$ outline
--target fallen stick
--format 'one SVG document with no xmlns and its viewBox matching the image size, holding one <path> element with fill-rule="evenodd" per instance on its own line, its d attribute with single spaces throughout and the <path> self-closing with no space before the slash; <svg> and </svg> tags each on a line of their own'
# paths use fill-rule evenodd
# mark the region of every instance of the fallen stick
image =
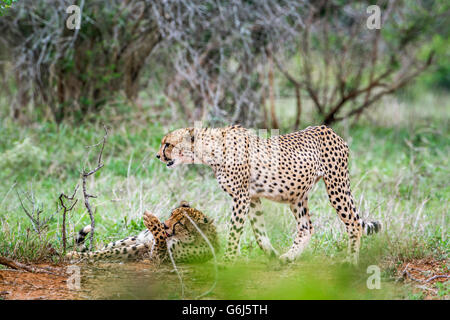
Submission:
<svg viewBox="0 0 450 320">
<path fill-rule="evenodd" d="M 408 271 L 407 268 L 408 270 L 409 263 L 408 263 L 402 272 L 402 277 L 406 279 L 410 278 L 412 280 L 417 282 L 422 283 L 422 280 L 417 279 L 412 276 Z"/>
<path fill-rule="evenodd" d="M 433 280 L 441 278 L 450 278 L 450 276 L 446 275 L 435 275 L 431 277 L 426 280 L 417 279 L 412 276 L 408 271 L 409 263 L 408 263 L 402 272 L 402 277 L 408 279 L 408 278 L 414 281 L 421 283 L 428 283 L 432 281 Z M 415 268 L 411 267 L 411 269 L 412 269 L 424 272 L 424 270 L 422 270 Z"/>
<path fill-rule="evenodd" d="M 440 278 L 449 278 L 450 276 L 446 275 L 437 275 L 433 276 L 425 281 L 425 283 L 427 283 L 433 280 Z"/>
<path fill-rule="evenodd" d="M 4 265 L 12 269 L 19 270 L 24 270 L 33 273 L 42 273 L 60 276 L 62 274 L 56 273 L 54 272 L 57 270 L 49 267 L 44 268 L 28 266 L 28 265 L 21 263 L 5 257 L 0 257 L 0 264 Z M 54 271 L 49 271 L 49 270 L 53 270 Z"/>
</svg>

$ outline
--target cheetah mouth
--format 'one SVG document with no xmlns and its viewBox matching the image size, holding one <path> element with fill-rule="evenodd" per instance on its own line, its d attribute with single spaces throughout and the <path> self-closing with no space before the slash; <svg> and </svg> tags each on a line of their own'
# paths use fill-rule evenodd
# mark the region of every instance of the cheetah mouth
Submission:
<svg viewBox="0 0 450 320">
<path fill-rule="evenodd" d="M 173 168 L 175 165 L 175 160 L 169 160 L 166 164 L 167 167 L 169 168 Z"/>
</svg>

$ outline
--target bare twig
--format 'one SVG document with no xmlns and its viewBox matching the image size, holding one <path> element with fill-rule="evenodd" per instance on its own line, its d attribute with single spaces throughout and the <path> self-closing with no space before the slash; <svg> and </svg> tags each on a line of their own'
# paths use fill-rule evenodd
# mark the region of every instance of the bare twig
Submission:
<svg viewBox="0 0 450 320">
<path fill-rule="evenodd" d="M 441 278 L 450 278 L 450 276 L 448 275 L 437 275 L 433 276 L 423 282 L 427 283 L 431 282 L 433 280 Z"/>
<path fill-rule="evenodd" d="M 63 193 L 60 194 L 59 199 L 61 205 L 63 209 L 63 213 L 62 232 L 62 236 L 63 252 L 67 251 L 66 250 L 66 218 L 67 212 L 69 212 L 73 209 L 76 204 L 78 200 L 78 199 L 75 200 L 70 207 L 66 207 L 63 198 L 67 199 L 65 200 L 73 201 L 78 189 L 79 185 L 77 185 L 71 197 L 69 197 Z"/>
<path fill-rule="evenodd" d="M 421 280 L 414 277 L 408 272 L 409 263 L 408 263 L 402 272 L 401 276 L 404 278 L 408 278 L 414 281 L 425 284 L 430 282 L 436 279 L 445 278 L 447 279 L 450 278 L 450 276 L 448 275 L 435 275 L 425 280 Z M 423 272 L 423 270 L 411 267 L 411 269 L 417 270 Z M 426 289 L 424 285 L 420 288 L 425 289 Z"/>
<path fill-rule="evenodd" d="M 84 200 L 84 202 L 89 214 L 91 222 L 90 245 L 90 250 L 92 250 L 94 234 L 95 230 L 95 221 L 91 206 L 89 202 L 89 198 L 97 198 L 94 195 L 88 194 L 86 184 L 87 178 L 95 173 L 105 165 L 102 162 L 102 156 L 108 135 L 108 132 L 106 126 L 104 126 L 105 134 L 102 141 L 92 146 L 88 146 L 87 148 L 91 148 L 97 146 L 101 144 L 102 146 L 98 158 L 97 166 L 93 170 L 89 170 L 83 169 L 82 176 L 82 185 Z"/>
<path fill-rule="evenodd" d="M 419 279 L 414 278 L 408 271 L 409 263 L 405 266 L 405 267 L 403 271 L 402 272 L 401 276 L 406 279 L 409 278 L 414 281 L 421 283 L 423 282 Z"/>
<path fill-rule="evenodd" d="M 32 224 L 33 228 L 40 238 L 42 232 L 47 226 L 51 219 L 60 209 L 57 204 L 56 211 L 47 218 L 42 220 L 41 218 L 41 214 L 43 211 L 43 205 L 38 203 L 35 198 L 33 190 L 31 190 L 29 195 L 25 193 L 25 197 L 31 205 L 31 209 L 27 209 L 18 191 L 16 189 L 16 193 L 19 199 L 22 208 L 25 213 L 30 220 Z"/>
<path fill-rule="evenodd" d="M 44 267 L 46 268 L 28 266 L 28 265 L 18 262 L 8 258 L 0 256 L 0 264 L 4 265 L 10 268 L 17 270 L 23 270 L 34 273 L 42 273 L 54 275 L 59 275 L 58 270 L 50 267 Z"/>
<path fill-rule="evenodd" d="M 5 200 L 5 198 L 6 200 L 8 196 L 11 191 L 13 190 L 17 183 L 17 181 L 13 181 L 15 182 L 13 184 L 5 195 L 1 202 L 0 203 L 0 208 L 1 208 Z"/>
</svg>

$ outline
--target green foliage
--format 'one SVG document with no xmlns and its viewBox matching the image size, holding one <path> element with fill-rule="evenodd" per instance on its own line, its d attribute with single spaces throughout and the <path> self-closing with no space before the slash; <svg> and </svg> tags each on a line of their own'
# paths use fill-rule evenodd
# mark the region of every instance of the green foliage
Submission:
<svg viewBox="0 0 450 320">
<path fill-rule="evenodd" d="M 0 165 L 3 169 L 7 175 L 12 173 L 19 168 L 25 168 L 29 169 L 34 170 L 41 168 L 41 163 L 46 157 L 46 150 L 43 150 L 37 147 L 32 143 L 31 138 L 27 137 L 22 141 L 15 141 L 12 147 L 1 154 L 0 155 Z"/>
<path fill-rule="evenodd" d="M 433 38 L 429 45 L 425 47 L 423 51 L 423 55 L 427 54 L 427 52 L 433 51 L 436 56 L 435 58 L 436 62 L 435 66 L 432 71 L 423 75 L 419 80 L 419 84 L 421 83 L 428 89 L 435 89 L 447 91 L 450 91 L 450 66 L 448 62 L 450 59 L 450 38 L 447 36 L 442 36 L 436 33 Z"/>
<path fill-rule="evenodd" d="M 441 298 L 449 297 L 450 295 L 450 281 L 445 281 L 447 282 L 437 282 L 435 283 L 435 287 L 438 291 L 438 296 Z"/>
<path fill-rule="evenodd" d="M 14 3 L 18 1 L 19 0 L 0 0 L 0 16 L 2 16 Z"/>
</svg>

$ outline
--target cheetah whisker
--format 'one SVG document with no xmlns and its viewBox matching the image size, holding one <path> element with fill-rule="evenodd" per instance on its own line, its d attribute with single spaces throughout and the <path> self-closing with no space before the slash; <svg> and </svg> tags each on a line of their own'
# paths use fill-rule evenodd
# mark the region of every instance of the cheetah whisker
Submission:
<svg viewBox="0 0 450 320">
<path fill-rule="evenodd" d="M 204 239 L 208 245 L 210 249 L 213 256 L 215 275 L 215 277 L 214 282 L 210 289 L 195 298 L 195 299 L 199 299 L 207 295 L 214 290 L 217 284 L 218 276 L 218 271 L 217 260 L 214 247 L 211 243 L 208 238 L 188 214 L 183 213 L 185 217 L 189 220 Z"/>
<path fill-rule="evenodd" d="M 167 251 L 170 259 L 175 271 L 180 282 L 181 288 L 181 299 L 184 299 L 184 283 L 181 275 L 180 272 L 179 272 L 174 259 L 172 253 L 171 249 L 169 245 L 167 245 Z M 167 240 L 166 241 L 167 243 Z"/>
</svg>

